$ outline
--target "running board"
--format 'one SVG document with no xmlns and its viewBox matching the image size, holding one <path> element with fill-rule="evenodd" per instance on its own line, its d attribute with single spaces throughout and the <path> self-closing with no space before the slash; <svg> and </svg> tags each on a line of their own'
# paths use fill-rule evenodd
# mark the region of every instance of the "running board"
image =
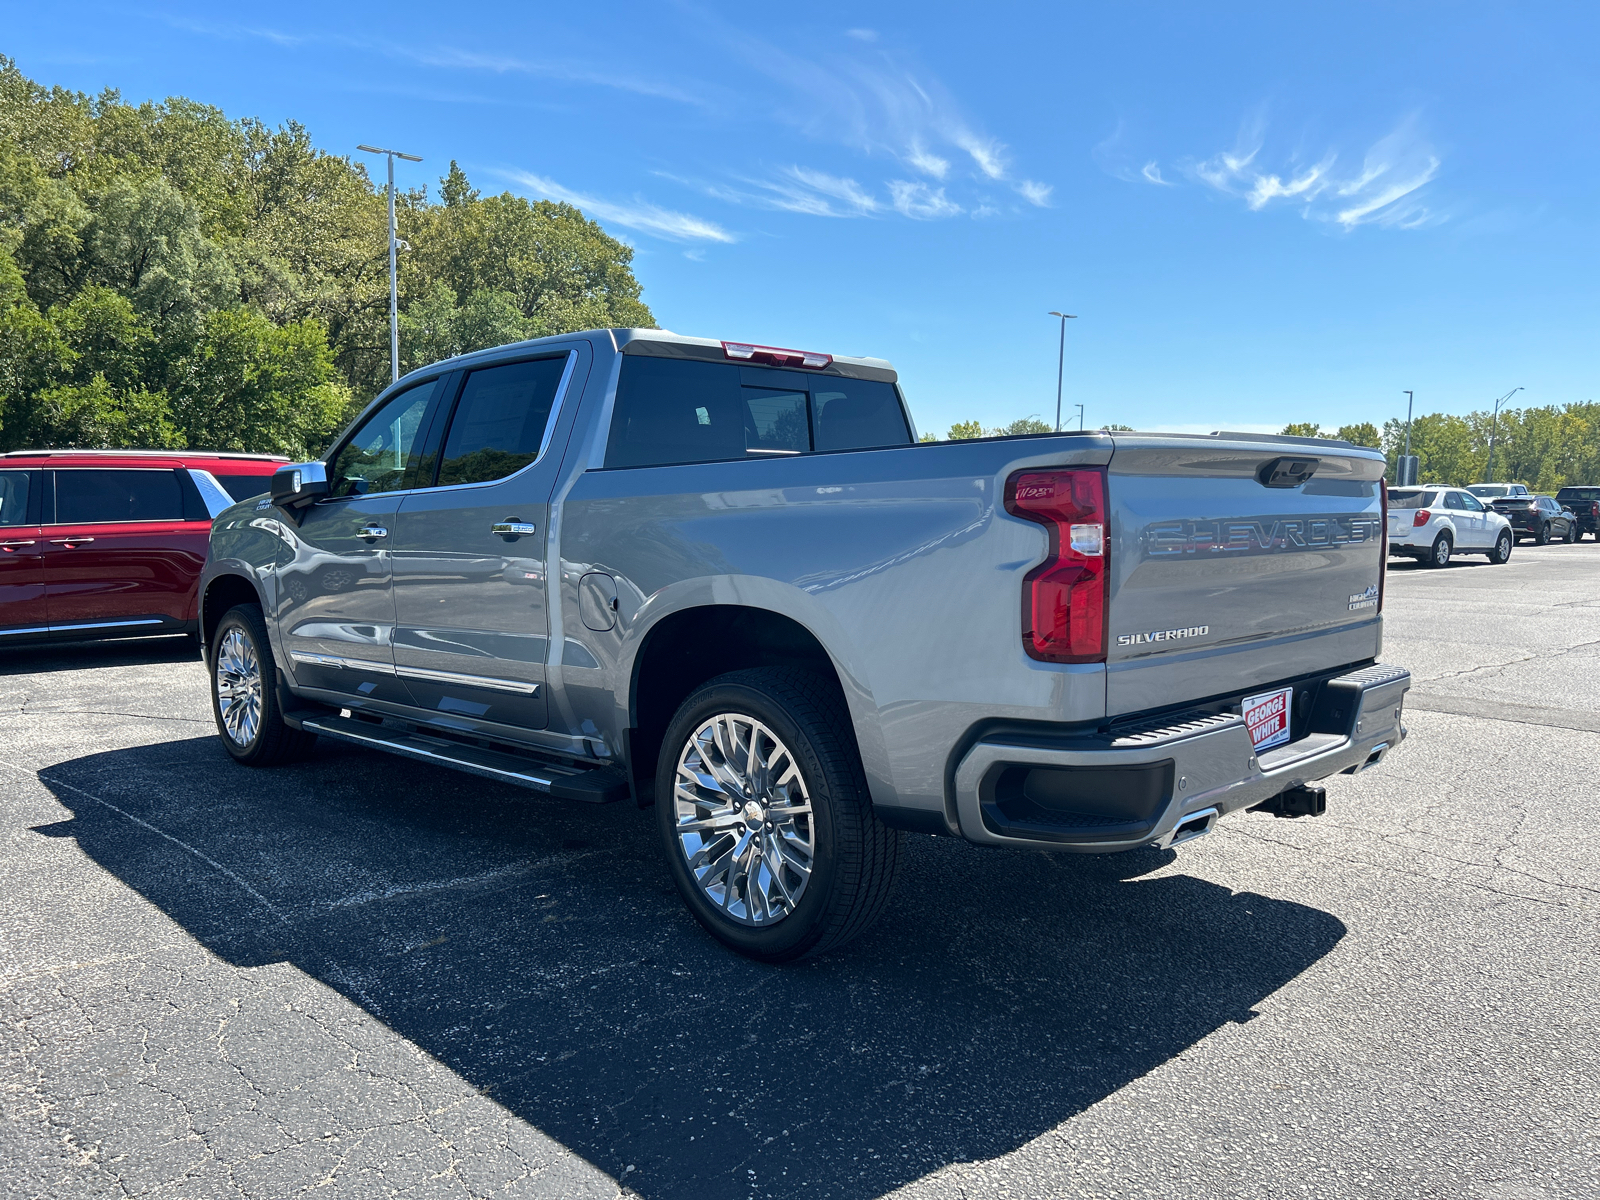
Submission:
<svg viewBox="0 0 1600 1200">
<path fill-rule="evenodd" d="M 630 791 L 622 770 L 612 766 L 583 767 L 459 743 L 413 731 L 396 730 L 372 723 L 343 717 L 320 715 L 302 719 L 301 727 L 308 732 L 542 792 L 560 798 L 593 803 L 608 803 L 622 799 Z"/>
</svg>

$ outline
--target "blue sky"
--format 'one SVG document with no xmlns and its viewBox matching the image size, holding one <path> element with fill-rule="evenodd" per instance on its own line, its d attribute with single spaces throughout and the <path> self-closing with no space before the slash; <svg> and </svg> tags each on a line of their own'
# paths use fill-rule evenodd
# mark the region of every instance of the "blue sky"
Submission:
<svg viewBox="0 0 1600 1200">
<path fill-rule="evenodd" d="M 181 94 L 271 122 L 298 119 L 327 150 L 384 143 L 425 156 L 399 173 L 404 185 L 433 184 L 455 157 L 479 188 L 572 200 L 637 249 L 636 269 L 658 321 L 678 332 L 893 359 L 923 430 L 973 416 L 989 424 L 1054 411 L 1058 326 L 1049 309 L 1080 314 L 1067 328 L 1066 412 L 1083 402 L 1088 422 L 1199 430 L 1382 419 L 1404 411 L 1403 388 L 1415 389 L 1419 411 L 1468 411 L 1521 384 L 1520 403 L 1561 403 L 1600 397 L 1600 10 L 1593 5 L 1472 3 L 970 5 L 436 4 L 226 6 L 154 2 L 138 5 L 8 5 L 0 49 L 36 80 L 93 92 L 112 84 L 130 101 Z"/>
</svg>

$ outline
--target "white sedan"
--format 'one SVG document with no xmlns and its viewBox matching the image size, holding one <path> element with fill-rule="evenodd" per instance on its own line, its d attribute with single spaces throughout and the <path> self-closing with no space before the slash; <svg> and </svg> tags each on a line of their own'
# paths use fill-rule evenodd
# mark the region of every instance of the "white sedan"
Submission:
<svg viewBox="0 0 1600 1200">
<path fill-rule="evenodd" d="M 1484 505 L 1478 498 L 1464 489 L 1424 487 L 1391 488 L 1388 493 L 1388 537 L 1390 554 L 1414 556 L 1435 569 L 1447 566 L 1454 553 L 1485 553 L 1493 564 L 1508 562 L 1515 539 L 1507 518 Z"/>
</svg>

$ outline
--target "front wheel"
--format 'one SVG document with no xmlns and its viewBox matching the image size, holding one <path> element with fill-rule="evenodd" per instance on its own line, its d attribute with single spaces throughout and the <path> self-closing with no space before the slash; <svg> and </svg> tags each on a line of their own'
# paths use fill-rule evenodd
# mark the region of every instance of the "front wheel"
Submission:
<svg viewBox="0 0 1600 1200">
<path fill-rule="evenodd" d="M 1513 538 L 1510 530 L 1503 530 L 1499 536 L 1494 547 L 1489 556 L 1490 562 L 1497 565 L 1502 565 L 1508 562 L 1512 552 L 1513 544 Z"/>
<path fill-rule="evenodd" d="M 664 737 L 656 783 L 658 828 L 675 886 L 696 920 L 723 944 L 745 956 L 767 962 L 788 962 L 838 947 L 867 928 L 881 912 L 891 892 L 899 861 L 900 835 L 875 816 L 843 700 L 824 678 L 806 671 L 766 668 L 727 673 L 703 685 L 681 704 Z"/>
<path fill-rule="evenodd" d="M 277 696 L 277 674 L 261 609 L 255 604 L 242 604 L 229 609 L 220 620 L 212 640 L 209 665 L 214 717 L 223 745 L 235 760 L 250 766 L 271 766 L 301 758 L 315 741 L 315 735 L 290 727 L 283 719 Z"/>
<path fill-rule="evenodd" d="M 1449 565 L 1453 548 L 1451 540 L 1447 533 L 1440 533 L 1433 544 L 1426 561 L 1428 566 L 1432 568 L 1443 568 Z"/>
</svg>

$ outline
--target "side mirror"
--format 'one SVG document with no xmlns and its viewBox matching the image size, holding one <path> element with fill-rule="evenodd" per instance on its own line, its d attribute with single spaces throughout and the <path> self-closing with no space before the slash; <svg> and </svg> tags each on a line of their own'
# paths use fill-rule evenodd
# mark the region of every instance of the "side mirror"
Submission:
<svg viewBox="0 0 1600 1200">
<path fill-rule="evenodd" d="M 275 505 L 288 509 L 303 508 L 330 494 L 330 488 L 326 475 L 326 464 L 320 461 L 288 465 L 280 469 L 272 475 L 270 491 L 272 501 Z"/>
</svg>

